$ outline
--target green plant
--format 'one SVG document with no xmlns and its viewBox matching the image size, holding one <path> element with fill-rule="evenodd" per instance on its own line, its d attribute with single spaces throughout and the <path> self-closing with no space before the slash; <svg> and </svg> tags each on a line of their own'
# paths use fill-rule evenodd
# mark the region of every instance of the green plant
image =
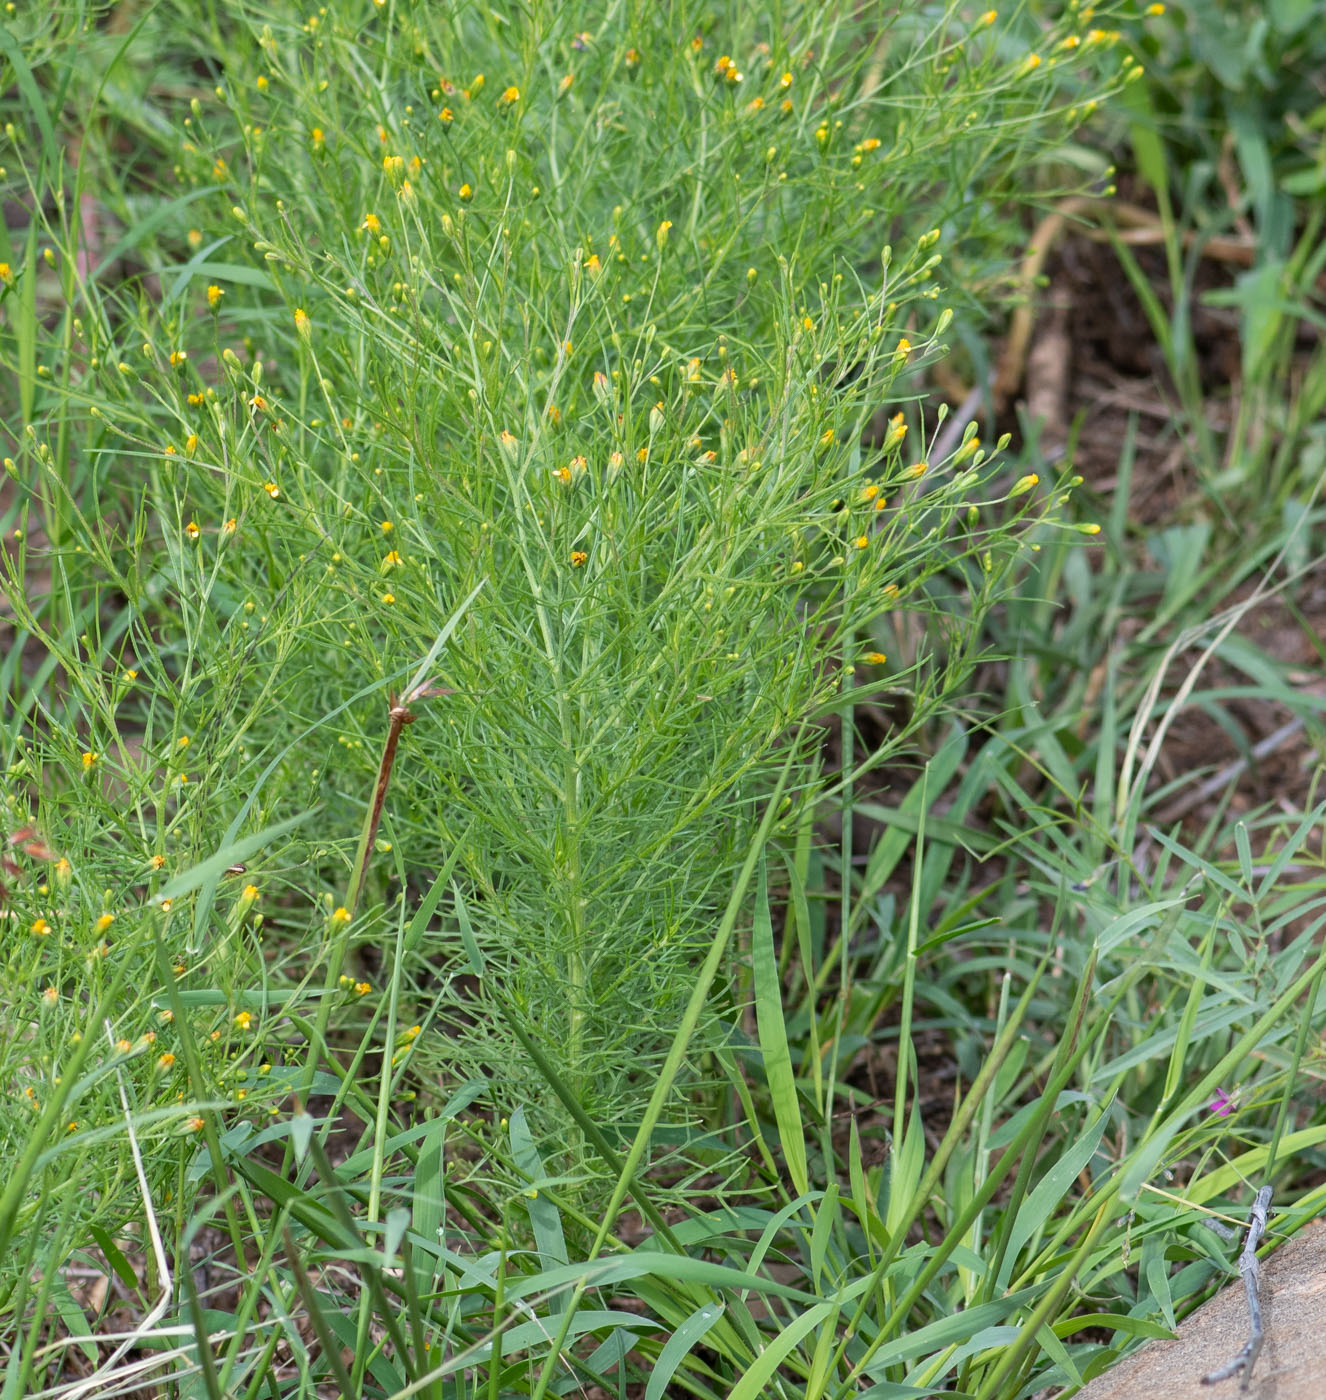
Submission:
<svg viewBox="0 0 1326 1400">
<path fill-rule="evenodd" d="M 905 1065 L 896 1082 L 888 1198 L 831 1128 L 851 1056 L 893 1008 L 915 1024 L 921 959 L 969 929 L 960 908 L 924 932 L 921 890 L 859 976 L 853 944 L 900 853 L 895 839 L 854 886 L 849 817 L 836 942 L 817 929 L 810 819 L 964 700 L 985 625 L 1037 551 L 1060 538 L 1065 497 L 966 435 L 935 461 L 908 375 L 946 334 L 944 267 L 973 288 L 1007 259 L 996 205 L 1084 110 L 1057 95 L 1082 69 L 1067 19 L 1041 43 L 947 5 L 867 28 L 835 6 L 777 14 L 628 6 L 587 35 L 557 6 L 509 19 L 487 10 L 348 4 L 307 16 L 287 7 L 146 11 L 126 37 L 26 21 L 3 46 L 33 140 L 10 137 L 32 215 L 10 267 L 2 354 L 16 369 L 6 591 L 16 630 L 4 733 L 9 827 L 29 830 L 6 884 L 11 986 L 42 987 L 35 1024 L 0 1038 L 5 1074 L 33 1094 L 4 1108 L 5 1156 L 20 1166 L 0 1196 L 0 1239 L 26 1251 L 7 1298 L 19 1386 L 58 1385 L 41 1340 L 52 1298 L 76 1335 L 78 1307 L 55 1268 L 77 1247 L 134 1277 L 145 1345 L 164 1312 L 196 1340 L 161 1366 L 199 1393 L 303 1393 L 332 1382 L 351 1393 L 530 1394 L 627 1367 L 631 1346 L 697 1393 L 752 1394 L 781 1367 L 814 1394 L 905 1363 L 887 1331 L 984 1289 L 963 1277 L 939 1297 L 908 1244 L 973 1122 L 1028 1084 L 996 1081 L 1038 983 L 1034 970 L 943 1150 L 928 1160 Z M 214 1221 L 228 1300 L 193 1290 L 186 1245 Z M 666 1343 L 585 1299 L 627 1283 Z M 763 1267 L 772 1247 L 810 1253 L 811 1290 L 775 1284 Z M 855 713 L 887 700 L 894 729 L 858 753 Z M 627 1200 L 655 1229 L 654 1249 L 634 1249 L 619 1218 Z M 795 951 L 806 980 L 790 1030 L 779 997 Z M 794 935 L 775 953 L 773 913 L 786 874 Z M 1065 1085 L 1106 1027 L 1052 1059 Z M 748 1290 L 804 1305 L 795 1319 L 746 1307 Z M 153 1244 L 146 1283 L 126 1264 L 136 1232 Z M 821 757 L 829 721 L 845 736 L 838 772 Z M 107 80 L 85 92 L 74 77 L 95 53 Z M 294 1308 L 313 1321 L 316 1349 L 287 1324 Z M 930 1261 L 948 1270 L 960 1233 Z"/>
</svg>

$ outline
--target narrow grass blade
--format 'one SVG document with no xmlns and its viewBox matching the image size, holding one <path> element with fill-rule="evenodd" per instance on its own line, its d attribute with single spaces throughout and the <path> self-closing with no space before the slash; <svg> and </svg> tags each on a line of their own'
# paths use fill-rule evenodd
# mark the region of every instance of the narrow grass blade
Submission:
<svg viewBox="0 0 1326 1400">
<path fill-rule="evenodd" d="M 796 1194 L 804 1195 L 809 1189 L 805 1138 L 783 1012 L 782 988 L 778 972 L 769 907 L 765 863 L 761 860 L 758 870 L 752 948 L 757 1028 L 767 1082 L 784 1157 Z"/>
</svg>

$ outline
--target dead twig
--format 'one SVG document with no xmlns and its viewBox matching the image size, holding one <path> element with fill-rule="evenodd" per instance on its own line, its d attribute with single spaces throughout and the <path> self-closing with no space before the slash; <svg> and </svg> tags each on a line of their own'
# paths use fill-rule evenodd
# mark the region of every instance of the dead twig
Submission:
<svg viewBox="0 0 1326 1400">
<path fill-rule="evenodd" d="M 1250 1339 L 1234 1358 L 1224 1366 L 1202 1377 L 1202 1384 L 1210 1385 L 1241 1372 L 1240 1390 L 1245 1391 L 1249 1388 L 1251 1373 L 1261 1348 L 1264 1336 L 1258 1285 L 1259 1267 L 1256 1250 L 1267 1228 L 1267 1215 L 1272 1196 L 1272 1187 L 1264 1186 L 1257 1193 L 1251 1210 L 1247 1236 L 1237 1264 L 1244 1281 L 1250 1317 Z"/>
</svg>

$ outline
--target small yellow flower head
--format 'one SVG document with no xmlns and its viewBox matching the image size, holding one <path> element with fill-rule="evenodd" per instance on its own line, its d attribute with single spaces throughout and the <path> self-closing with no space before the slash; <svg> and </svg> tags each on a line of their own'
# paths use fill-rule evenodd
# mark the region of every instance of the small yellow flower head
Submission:
<svg viewBox="0 0 1326 1400">
<path fill-rule="evenodd" d="M 916 479 L 922 477 L 928 470 L 928 463 L 924 461 L 920 461 L 907 468 L 903 475 L 905 479 Z"/>
<path fill-rule="evenodd" d="M 315 126 L 310 130 L 310 140 L 312 148 L 315 153 L 320 153 L 325 147 L 325 134 L 322 128 Z"/>
<path fill-rule="evenodd" d="M 587 561 L 588 557 L 587 553 L 583 551 L 573 551 L 570 556 L 570 561 L 573 567 L 578 568 L 582 567 Z"/>
<path fill-rule="evenodd" d="M 887 656 L 883 653 L 876 651 L 869 651 L 862 658 L 865 663 L 872 665 L 884 665 L 887 661 Z"/>
<path fill-rule="evenodd" d="M 390 520 L 383 520 L 380 524 L 380 530 L 384 536 L 390 534 L 394 529 L 394 523 Z"/>
<path fill-rule="evenodd" d="M 160 854 L 156 854 L 151 857 L 150 862 L 151 868 L 155 871 L 159 871 L 165 867 L 166 863 L 166 858 Z"/>
<path fill-rule="evenodd" d="M 870 153 L 878 149 L 881 144 L 880 139 L 875 137 L 868 137 L 863 140 L 860 145 L 861 152 Z"/>
<path fill-rule="evenodd" d="M 247 912 L 258 899 L 260 894 L 258 887 L 250 883 L 244 886 L 237 904 L 238 912 L 242 915 Z"/>
<path fill-rule="evenodd" d="M 660 252 L 664 249 L 667 243 L 670 230 L 673 226 L 671 220 L 663 220 L 659 225 L 656 231 L 656 244 Z"/>
<path fill-rule="evenodd" d="M 238 1013 L 234 1019 L 234 1024 L 241 1030 L 246 1030 L 250 1029 L 252 1021 L 252 1013 L 246 1010 Z"/>
<path fill-rule="evenodd" d="M 402 564 L 402 560 L 399 552 L 391 549 L 383 558 L 379 566 L 379 570 L 384 573 Z"/>
<path fill-rule="evenodd" d="M 169 362 L 171 366 L 177 368 L 185 364 L 188 359 L 188 355 L 186 351 L 181 350 L 171 351 L 169 358 Z"/>
<path fill-rule="evenodd" d="M 445 125 L 450 125 L 454 119 L 454 113 L 450 107 L 445 106 L 440 109 L 438 116 L 439 120 Z"/>
<path fill-rule="evenodd" d="M 115 921 L 115 916 L 108 913 L 103 913 L 95 922 L 94 927 L 97 933 L 105 933 Z"/>
<path fill-rule="evenodd" d="M 132 1043 L 126 1038 L 120 1038 L 115 1043 L 115 1048 L 118 1053 L 123 1054 L 128 1054 L 133 1048 Z"/>
<path fill-rule="evenodd" d="M 1009 499 L 1015 498 L 1027 493 L 1039 483 L 1039 477 L 1035 472 L 1020 477 L 1009 493 Z"/>
<path fill-rule="evenodd" d="M 7 285 L 12 282 L 12 268 L 8 262 L 0 262 L 0 281 Z"/>
<path fill-rule="evenodd" d="M 504 90 L 499 100 L 499 105 L 506 106 L 511 106 L 517 103 L 520 98 L 520 92 L 518 87 L 511 85 Z"/>
<path fill-rule="evenodd" d="M 195 542 L 200 538 L 201 531 L 196 521 L 190 520 L 183 529 L 189 540 Z"/>
<path fill-rule="evenodd" d="M 371 993 L 372 989 L 371 984 L 366 981 L 355 982 L 353 989 L 356 996 L 362 997 Z"/>
<path fill-rule="evenodd" d="M 827 447 L 833 444 L 836 437 L 834 428 L 827 428 L 817 441 L 821 448 Z"/>
<path fill-rule="evenodd" d="M 586 271 L 593 277 L 597 278 L 600 274 L 602 270 L 601 262 L 597 254 L 591 254 L 584 264 Z"/>
<path fill-rule="evenodd" d="M 900 444 L 907 434 L 907 425 L 904 420 L 904 415 L 900 412 L 891 419 L 889 429 L 883 445 L 885 451 Z"/>
<path fill-rule="evenodd" d="M 249 398 L 248 403 L 250 407 L 260 412 L 266 411 L 269 407 L 267 399 L 262 394 L 255 394 Z"/>
<path fill-rule="evenodd" d="M 997 18 L 997 11 L 993 9 L 989 9 L 980 16 L 973 27 L 973 32 L 977 32 L 982 29 L 987 28 L 994 24 Z"/>
<path fill-rule="evenodd" d="M 297 334 L 307 344 L 311 342 L 312 332 L 311 322 L 306 312 L 301 308 L 296 308 L 294 315 L 294 323 Z"/>
<path fill-rule="evenodd" d="M 869 538 L 865 535 L 860 535 L 854 541 L 855 547 L 859 550 L 863 550 L 867 548 L 869 543 Z"/>
<path fill-rule="evenodd" d="M 35 935 L 40 936 L 47 936 L 52 932 L 52 928 L 49 922 L 45 918 L 39 917 L 30 926 L 30 932 Z"/>
<path fill-rule="evenodd" d="M 901 337 L 899 340 L 894 352 L 893 359 L 895 363 L 905 362 L 909 357 L 912 349 L 910 341 L 905 337 Z"/>
<path fill-rule="evenodd" d="M 332 913 L 330 922 L 335 926 L 343 926 L 351 921 L 351 916 L 348 910 L 344 906 L 340 906 Z"/>
<path fill-rule="evenodd" d="M 399 155 L 387 154 L 383 159 L 383 171 L 394 186 L 399 186 L 400 181 L 404 178 L 404 158 Z"/>
<path fill-rule="evenodd" d="M 156 1064 L 159 1070 L 164 1071 L 168 1070 L 173 1067 L 175 1060 L 175 1055 L 170 1052 L 165 1052 L 158 1057 Z"/>
<path fill-rule="evenodd" d="M 280 494 L 280 489 L 276 483 L 269 481 L 265 483 L 263 488 L 272 499 L 278 498 Z"/>
<path fill-rule="evenodd" d="M 781 75 L 779 81 L 779 87 L 785 90 L 791 87 L 794 81 L 794 74 L 790 71 L 784 71 Z"/>
<path fill-rule="evenodd" d="M 574 73 L 566 73 L 559 82 L 558 89 L 558 96 L 564 96 L 574 84 Z"/>
<path fill-rule="evenodd" d="M 194 1116 L 188 1119 L 186 1123 L 187 1130 L 191 1132 L 201 1132 L 205 1126 L 205 1121 L 202 1117 Z"/>
<path fill-rule="evenodd" d="M 1154 3 L 1147 6 L 1145 13 L 1147 17 L 1161 17 L 1165 12 L 1165 5 L 1161 3 Z"/>
<path fill-rule="evenodd" d="M 470 184 L 463 182 L 458 191 L 458 196 L 461 200 L 466 201 L 470 200 L 473 196 L 473 190 Z"/>
<path fill-rule="evenodd" d="M 370 212 L 365 215 L 360 227 L 362 231 L 366 231 L 373 235 L 380 233 L 381 229 L 381 223 L 378 217 L 375 213 Z"/>
<path fill-rule="evenodd" d="M 380 601 L 385 605 L 392 605 L 396 601 L 394 593 L 389 592 L 385 592 L 381 597 Z"/>
<path fill-rule="evenodd" d="M 168 898 L 162 900 L 160 903 L 160 908 L 163 913 L 169 913 L 173 907 L 174 901 Z"/>
<path fill-rule="evenodd" d="M 223 537 L 228 537 L 233 535 L 237 529 L 237 520 L 233 517 L 226 520 L 221 528 L 221 533 Z"/>
<path fill-rule="evenodd" d="M 261 74 L 256 78 L 255 86 L 259 92 L 264 92 L 268 91 L 270 85 L 269 80 L 266 75 Z"/>
<path fill-rule="evenodd" d="M 629 48 L 624 55 L 624 59 L 625 65 L 629 73 L 633 74 L 639 68 L 641 61 L 641 56 L 638 50 L 634 48 Z"/>
<path fill-rule="evenodd" d="M 185 444 L 185 451 L 189 453 L 193 453 L 197 447 L 199 439 L 197 433 L 190 433 L 186 439 Z"/>
<path fill-rule="evenodd" d="M 1087 523 L 1083 524 L 1079 524 L 1074 527 L 1077 531 L 1084 534 L 1093 536 L 1099 534 L 1101 530 L 1101 526 L 1097 523 Z"/>
<path fill-rule="evenodd" d="M 45 1006 L 54 1006 L 58 1001 L 58 990 L 53 986 L 47 986 L 41 994 L 41 998 Z"/>
<path fill-rule="evenodd" d="M 89 770 L 99 761 L 100 755 L 95 751 L 88 750 L 83 752 L 81 759 L 82 767 L 85 772 Z"/>
<path fill-rule="evenodd" d="M 223 289 L 219 286 L 215 284 L 210 284 L 207 289 L 206 294 L 208 303 L 210 308 L 216 309 L 225 294 Z"/>
</svg>

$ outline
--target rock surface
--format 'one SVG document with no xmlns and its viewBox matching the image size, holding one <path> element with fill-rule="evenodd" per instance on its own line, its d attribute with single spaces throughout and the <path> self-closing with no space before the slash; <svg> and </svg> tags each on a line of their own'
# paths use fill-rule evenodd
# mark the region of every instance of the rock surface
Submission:
<svg viewBox="0 0 1326 1400">
<path fill-rule="evenodd" d="M 1326 1395 L 1326 1220 L 1315 1221 L 1261 1262 L 1260 1289 L 1265 1337 L 1247 1393 L 1251 1400 L 1322 1400 Z M 1075 1400 L 1229 1400 L 1240 1395 L 1240 1375 L 1206 1386 L 1200 1378 L 1228 1363 L 1248 1341 L 1249 1318 L 1243 1281 L 1235 1275 L 1223 1290 L 1181 1324 L 1176 1341 L 1153 1341 L 1078 1392 Z"/>
</svg>

